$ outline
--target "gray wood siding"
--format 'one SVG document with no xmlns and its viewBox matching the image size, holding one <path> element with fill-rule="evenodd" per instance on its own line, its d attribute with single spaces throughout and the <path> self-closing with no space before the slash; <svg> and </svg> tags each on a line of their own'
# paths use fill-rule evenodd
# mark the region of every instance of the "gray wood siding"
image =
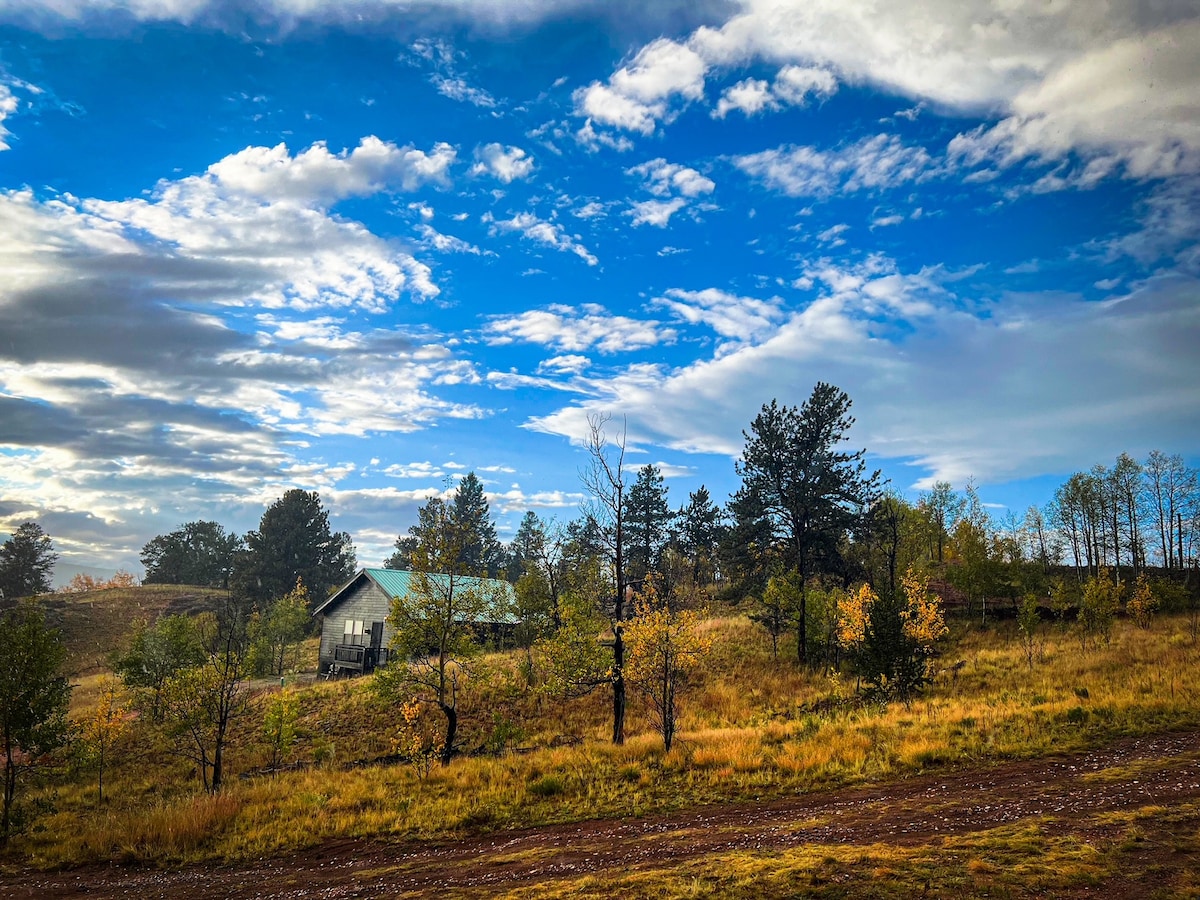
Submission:
<svg viewBox="0 0 1200 900">
<path fill-rule="evenodd" d="M 390 642 L 393 633 L 386 623 L 391 598 L 369 577 L 364 575 L 343 596 L 336 604 L 324 611 L 323 616 L 320 650 L 320 666 L 323 671 L 333 659 L 335 646 L 343 640 L 345 619 L 363 620 L 368 630 L 372 622 L 385 622 L 383 641 L 385 648 Z"/>
</svg>

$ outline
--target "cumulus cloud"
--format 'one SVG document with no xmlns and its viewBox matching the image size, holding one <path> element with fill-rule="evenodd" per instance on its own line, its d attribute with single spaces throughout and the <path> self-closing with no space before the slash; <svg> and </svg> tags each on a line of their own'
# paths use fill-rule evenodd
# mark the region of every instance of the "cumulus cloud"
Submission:
<svg viewBox="0 0 1200 900">
<path fill-rule="evenodd" d="M 838 84 L 834 75 L 826 69 L 806 66 L 789 65 L 779 69 L 772 86 L 772 95 L 782 102 L 793 105 L 803 105 L 812 97 L 823 99 L 830 97 L 838 90 Z"/>
<path fill-rule="evenodd" d="M 657 158 L 625 170 L 627 174 L 642 177 L 644 189 L 657 196 L 662 197 L 676 195 L 692 198 L 713 192 L 715 185 L 713 181 L 692 168 L 678 164 L 668 163 L 664 158 Z"/>
<path fill-rule="evenodd" d="M 109 540 L 153 536 L 121 531 L 128 523 L 130 493 L 196 510 L 243 504 L 248 493 L 291 486 L 280 478 L 308 479 L 296 456 L 314 435 L 413 432 L 443 418 L 479 417 L 483 409 L 439 397 L 440 386 L 479 382 L 479 375 L 437 336 L 373 327 L 364 315 L 383 310 L 407 292 L 419 299 L 437 293 L 424 263 L 355 222 L 331 215 L 325 207 L 340 199 L 438 179 L 441 164 L 424 165 L 437 157 L 364 141 L 359 152 L 331 154 L 321 145 L 294 157 L 257 147 L 221 161 L 202 174 L 159 183 L 146 197 L 129 200 L 82 199 L 67 195 L 42 199 L 29 190 L 0 192 L 0 332 L 0 375 L 6 495 L 62 516 L 85 511 L 115 523 Z M 177 517 L 162 523 L 147 509 L 144 522 L 175 528 Z M 331 464 L 322 470 L 335 479 L 348 472 Z"/>
<path fill-rule="evenodd" d="M 653 133 L 660 121 L 670 121 L 686 104 L 703 97 L 707 67 L 705 60 L 687 45 L 665 38 L 661 38 L 643 47 L 628 63 L 621 67 L 604 83 L 597 81 L 576 91 L 574 97 L 577 115 L 605 125 L 649 135 Z"/>
<path fill-rule="evenodd" d="M 724 118 L 731 110 L 738 110 L 748 117 L 753 116 L 767 109 L 777 109 L 779 104 L 766 81 L 757 79 L 746 79 L 726 89 L 712 112 L 713 118 Z"/>
<path fill-rule="evenodd" d="M 837 79 L 825 69 L 791 65 L 783 68 L 778 72 L 773 84 L 761 79 L 745 79 L 725 89 L 712 113 L 713 118 L 724 118 L 730 111 L 737 110 L 749 118 L 761 112 L 780 109 L 783 105 L 804 105 L 811 96 L 823 98 L 831 96 L 837 89 Z"/>
<path fill-rule="evenodd" d="M 475 157 L 477 161 L 470 171 L 474 175 L 489 175 L 506 184 L 527 178 L 534 170 L 534 161 L 523 149 L 513 146 L 506 147 L 498 143 L 490 143 L 475 149 Z"/>
<path fill-rule="evenodd" d="M 282 143 L 272 147 L 249 147 L 210 166 L 207 171 L 207 181 L 224 195 L 250 198 L 280 204 L 326 207 L 342 199 L 372 195 L 388 189 L 414 190 L 428 183 L 448 185 L 447 172 L 456 160 L 456 151 L 450 144 L 439 143 L 429 153 L 410 146 L 402 147 L 369 135 L 354 150 L 331 154 L 324 142 L 319 142 L 293 156 Z"/>
<path fill-rule="evenodd" d="M 1089 50 L 1061 65 L 1041 80 L 1022 89 L 1008 104 L 1012 114 L 993 126 L 983 126 L 955 137 L 948 146 L 951 158 L 972 166 L 990 162 L 1005 168 L 1028 158 L 1054 163 L 1078 152 L 1083 160 L 1065 177 L 1043 183 L 1049 188 L 1090 187 L 1119 168 L 1132 178 L 1162 178 L 1200 172 L 1200 75 L 1195 64 L 1196 47 L 1200 45 L 1200 19 L 1145 34 L 1129 36 Z"/>
<path fill-rule="evenodd" d="M 494 218 L 490 212 L 483 215 L 482 220 L 489 225 L 489 233 L 493 235 L 503 233 L 518 233 L 528 240 L 560 251 L 573 253 L 586 262 L 590 266 L 598 265 L 598 259 L 581 243 L 578 235 L 570 235 L 560 223 L 552 220 L 543 219 L 531 212 L 517 213 L 509 219 L 502 220 Z"/>
<path fill-rule="evenodd" d="M 812 96 L 832 95 L 838 80 L 865 84 L 924 103 L 974 115 L 999 116 L 1001 121 L 961 135 L 953 147 L 953 159 L 977 162 L 991 158 L 1006 166 L 1020 159 L 1061 160 L 1076 152 L 1083 162 L 1069 177 L 1049 178 L 1039 190 L 1088 185 L 1118 170 L 1136 178 L 1167 176 L 1200 168 L 1200 69 L 1194 65 L 1195 47 L 1200 44 L 1200 17 L 1191 3 L 1163 3 L 1151 9 L 1133 0 L 1096 4 L 924 0 L 883 4 L 852 4 L 836 0 L 741 0 L 733 14 L 720 26 L 703 26 L 681 39 L 660 38 L 641 48 L 605 82 L 597 81 L 575 92 L 576 113 L 609 127 L 649 135 L 691 103 L 703 98 L 709 78 L 754 62 L 782 65 L 773 84 L 750 77 L 727 87 L 713 109 L 718 118 L 738 109 L 749 115 Z"/>
<path fill-rule="evenodd" d="M 608 354 L 644 348 L 675 341 L 676 331 L 653 320 L 639 320 L 609 313 L 605 308 L 596 304 L 585 304 L 579 307 L 555 304 L 543 309 L 526 311 L 517 315 L 492 317 L 485 328 L 485 334 L 490 343 L 509 343 L 517 341 L 551 346 L 564 351 L 584 351 L 592 349 Z"/>
<path fill-rule="evenodd" d="M 642 187 L 656 198 L 632 203 L 626 214 L 632 217 L 632 225 L 649 224 L 658 227 L 665 227 L 673 215 L 685 207 L 693 199 L 711 193 L 715 188 L 714 182 L 694 169 L 658 158 L 627 169 L 626 174 L 642 178 Z"/>
<path fill-rule="evenodd" d="M 679 196 L 668 200 L 651 199 L 632 203 L 627 213 L 632 219 L 634 227 L 645 224 L 657 227 L 666 227 L 673 215 L 684 207 L 687 201 Z"/>
</svg>

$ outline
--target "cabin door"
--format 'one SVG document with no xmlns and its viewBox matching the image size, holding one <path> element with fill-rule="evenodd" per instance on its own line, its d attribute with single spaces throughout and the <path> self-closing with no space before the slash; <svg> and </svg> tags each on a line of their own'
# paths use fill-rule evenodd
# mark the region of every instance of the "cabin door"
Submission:
<svg viewBox="0 0 1200 900">
<path fill-rule="evenodd" d="M 370 632 L 370 643 L 371 653 L 376 665 L 383 665 L 387 661 L 386 651 L 383 647 L 383 636 L 384 622 L 372 622 Z"/>
</svg>

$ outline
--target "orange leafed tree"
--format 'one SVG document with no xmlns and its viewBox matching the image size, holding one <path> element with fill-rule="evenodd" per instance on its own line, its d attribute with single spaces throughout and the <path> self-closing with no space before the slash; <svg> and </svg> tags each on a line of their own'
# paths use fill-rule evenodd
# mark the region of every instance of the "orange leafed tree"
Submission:
<svg viewBox="0 0 1200 900">
<path fill-rule="evenodd" d="M 84 721 L 81 735 L 86 754 L 91 762 L 96 766 L 98 774 L 98 802 L 103 802 L 104 775 L 121 740 L 129 730 L 132 716 L 123 704 L 121 683 L 117 678 L 109 676 L 102 683 L 97 705 L 91 716 Z"/>
</svg>

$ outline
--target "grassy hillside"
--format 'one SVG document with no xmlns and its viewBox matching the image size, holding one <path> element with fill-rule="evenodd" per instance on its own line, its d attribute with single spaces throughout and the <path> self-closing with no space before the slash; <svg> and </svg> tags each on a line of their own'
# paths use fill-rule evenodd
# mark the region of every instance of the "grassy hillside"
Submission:
<svg viewBox="0 0 1200 900">
<path fill-rule="evenodd" d="M 111 652 L 126 647 L 134 622 L 141 619 L 153 622 L 159 615 L 180 613 L 193 614 L 212 609 L 215 600 L 228 592 L 200 587 L 168 585 L 146 585 L 130 588 L 115 588 L 72 594 L 45 595 L 40 599 L 47 612 L 48 621 L 60 629 L 68 649 L 68 675 L 74 678 L 107 670 L 107 660 Z"/>
<path fill-rule="evenodd" d="M 709 663 L 681 699 L 683 714 L 679 744 L 667 755 L 635 705 L 625 747 L 608 744 L 608 697 L 601 693 L 573 702 L 552 699 L 520 679 L 516 655 L 494 654 L 461 689 L 462 745 L 473 753 L 426 772 L 392 757 L 402 719 L 399 709 L 376 698 L 368 679 L 291 685 L 300 709 L 296 744 L 289 754 L 298 767 L 266 776 L 261 716 L 279 686 L 258 693 L 253 710 L 238 722 L 229 760 L 234 772 L 221 796 L 204 797 L 189 764 L 172 756 L 146 732 L 132 736 L 106 778 L 106 802 L 99 806 L 89 772 L 67 774 L 49 789 L 56 809 L 38 831 L 20 838 L 13 850 L 42 865 L 109 860 L 172 861 L 251 858 L 342 836 L 442 837 L 542 823 L 647 813 L 893 779 L 941 767 L 1046 755 L 1095 745 L 1121 736 L 1200 726 L 1200 650 L 1184 617 L 1162 618 L 1148 631 L 1120 621 L 1108 643 L 1083 643 L 1075 632 L 1047 624 L 1032 668 L 1010 622 L 984 630 L 960 626 L 934 687 L 909 705 L 863 703 L 849 678 L 798 670 L 790 661 L 773 661 L 764 633 L 743 617 L 711 619 L 705 625 L 716 641 Z M 85 715 L 100 676 L 88 676 L 76 693 L 76 715 Z"/>
</svg>

